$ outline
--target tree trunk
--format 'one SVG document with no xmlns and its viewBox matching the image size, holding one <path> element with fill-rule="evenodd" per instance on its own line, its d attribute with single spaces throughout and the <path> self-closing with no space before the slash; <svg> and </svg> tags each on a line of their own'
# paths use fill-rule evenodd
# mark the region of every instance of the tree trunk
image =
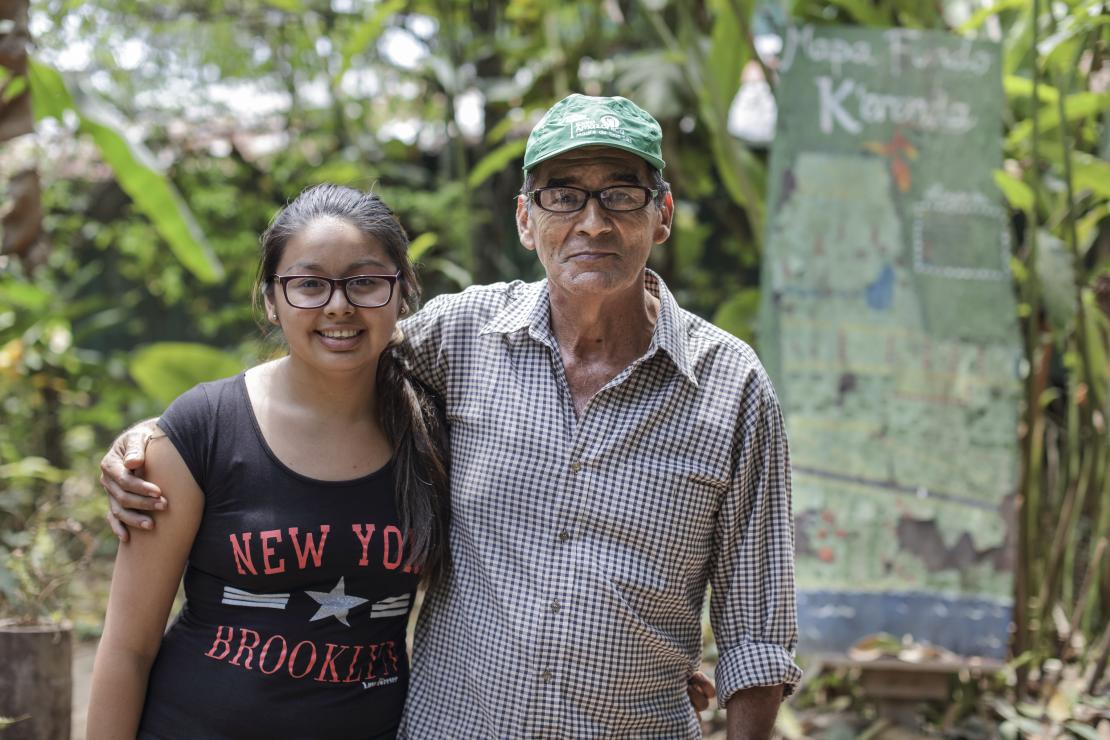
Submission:
<svg viewBox="0 0 1110 740">
<path fill-rule="evenodd" d="M 0 622 L 0 717 L 15 719 L 26 717 L 0 732 L 4 740 L 67 740 L 71 734 L 72 670 L 72 633 L 69 625 L 47 624 L 20 626 Z"/>
</svg>

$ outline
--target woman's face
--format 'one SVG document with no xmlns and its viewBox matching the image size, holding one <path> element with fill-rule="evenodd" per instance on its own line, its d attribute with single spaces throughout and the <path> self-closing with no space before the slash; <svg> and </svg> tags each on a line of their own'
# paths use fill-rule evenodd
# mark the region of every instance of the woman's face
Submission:
<svg viewBox="0 0 1110 740">
<path fill-rule="evenodd" d="M 388 303 L 378 308 L 362 308 L 350 304 L 343 290 L 336 288 L 327 304 L 318 308 L 306 309 L 294 307 L 287 301 L 280 284 L 275 281 L 272 291 L 267 294 L 266 305 L 270 320 L 280 326 L 288 345 L 291 357 L 324 372 L 351 372 L 376 368 L 380 356 L 393 336 L 402 302 L 400 284 L 396 285 Z M 277 275 L 298 275 L 340 278 L 356 275 L 394 275 L 398 268 L 390 259 L 383 246 L 342 218 L 323 217 L 312 222 L 289 239 L 276 270 Z"/>
</svg>

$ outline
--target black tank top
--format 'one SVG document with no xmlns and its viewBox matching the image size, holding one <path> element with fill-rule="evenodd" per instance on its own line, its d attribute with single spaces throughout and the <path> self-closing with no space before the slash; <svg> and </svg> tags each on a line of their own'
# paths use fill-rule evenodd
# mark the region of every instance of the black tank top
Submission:
<svg viewBox="0 0 1110 740">
<path fill-rule="evenodd" d="M 139 734 L 139 738 L 371 738 L 395 736 L 409 679 L 405 629 L 418 577 L 403 564 L 403 538 L 395 508 L 391 465 L 357 480 L 338 482 L 312 480 L 287 468 L 266 445 L 250 404 L 243 375 L 197 386 L 177 399 L 159 421 L 205 494 L 204 515 L 185 570 L 185 605 L 164 638 L 152 669 Z"/>
</svg>

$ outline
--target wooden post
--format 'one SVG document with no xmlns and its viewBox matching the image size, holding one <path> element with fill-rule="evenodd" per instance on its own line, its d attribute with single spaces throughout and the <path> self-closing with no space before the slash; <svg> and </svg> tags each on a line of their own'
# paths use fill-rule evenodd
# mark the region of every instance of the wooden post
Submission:
<svg viewBox="0 0 1110 740">
<path fill-rule="evenodd" d="M 4 730 L 0 735 L 5 740 L 68 740 L 71 731 L 72 675 L 72 632 L 69 624 L 16 625 L 0 622 L 0 716 L 12 718 L 27 717 Z"/>
</svg>

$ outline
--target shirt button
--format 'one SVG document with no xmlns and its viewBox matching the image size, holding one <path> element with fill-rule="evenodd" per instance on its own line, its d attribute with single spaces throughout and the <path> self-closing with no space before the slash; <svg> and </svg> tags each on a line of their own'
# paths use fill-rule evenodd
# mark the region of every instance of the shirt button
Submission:
<svg viewBox="0 0 1110 740">
<path fill-rule="evenodd" d="M 582 463 L 578 461 L 575 461 L 570 464 L 571 471 L 576 473 L 580 471 L 582 467 Z"/>
<path fill-rule="evenodd" d="M 568 541 L 571 536 L 568 530 L 564 529 L 558 533 L 558 537 L 559 541 L 564 542 Z"/>
<path fill-rule="evenodd" d="M 544 670 L 541 674 L 541 680 L 545 683 L 550 683 L 553 679 L 553 673 L 549 670 Z"/>
<path fill-rule="evenodd" d="M 552 601 L 550 605 L 550 609 L 553 613 L 557 613 L 561 607 L 560 603 L 557 599 Z"/>
</svg>

